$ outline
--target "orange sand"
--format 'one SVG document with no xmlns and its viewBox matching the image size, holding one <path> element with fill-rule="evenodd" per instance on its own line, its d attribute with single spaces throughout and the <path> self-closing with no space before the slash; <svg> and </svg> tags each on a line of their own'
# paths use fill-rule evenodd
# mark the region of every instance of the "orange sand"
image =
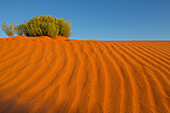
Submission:
<svg viewBox="0 0 170 113">
<path fill-rule="evenodd" d="M 120 113 L 140 113 L 170 113 L 170 41 L 82 41 L 70 40 L 59 38 L 54 39 L 47 37 L 36 37 L 32 38 L 24 37 L 12 38 L 0 39 L 0 113 L 25 113 L 29 112 L 34 113 L 76 113 Z"/>
</svg>

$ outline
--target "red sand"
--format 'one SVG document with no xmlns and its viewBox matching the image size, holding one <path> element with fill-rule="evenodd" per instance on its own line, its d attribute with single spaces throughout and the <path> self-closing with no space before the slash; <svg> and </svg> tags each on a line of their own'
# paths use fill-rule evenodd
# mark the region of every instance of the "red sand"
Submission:
<svg viewBox="0 0 170 113">
<path fill-rule="evenodd" d="M 25 113 L 30 112 L 35 113 L 76 113 L 115 113 L 131 113 L 129 112 L 138 113 L 140 112 L 145 113 L 170 113 L 170 41 L 76 41 L 60 38 L 53 39 L 48 37 L 18 37 L 12 38 L 0 39 L 0 113 Z"/>
</svg>

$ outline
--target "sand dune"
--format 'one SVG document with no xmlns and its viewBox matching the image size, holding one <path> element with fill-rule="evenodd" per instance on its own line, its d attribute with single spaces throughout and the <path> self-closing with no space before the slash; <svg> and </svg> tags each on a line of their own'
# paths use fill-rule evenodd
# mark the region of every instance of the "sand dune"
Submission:
<svg viewBox="0 0 170 113">
<path fill-rule="evenodd" d="M 170 113 L 170 41 L 83 41 L 59 39 L 53 39 L 46 37 L 35 38 L 21 37 L 12 38 L 0 39 L 0 113 L 28 113 L 26 112 L 37 113 L 96 113 L 140 113 L 138 112 L 147 113 Z"/>
</svg>

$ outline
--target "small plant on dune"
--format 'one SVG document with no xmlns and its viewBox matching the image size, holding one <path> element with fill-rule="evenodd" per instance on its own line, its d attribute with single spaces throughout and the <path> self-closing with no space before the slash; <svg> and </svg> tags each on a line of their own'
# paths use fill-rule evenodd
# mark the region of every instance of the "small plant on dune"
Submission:
<svg viewBox="0 0 170 113">
<path fill-rule="evenodd" d="M 48 28 L 49 28 L 47 34 L 48 36 L 53 37 L 58 36 L 59 32 L 59 26 L 54 26 L 56 25 L 52 22 L 53 23 L 49 23 Z"/>
<path fill-rule="evenodd" d="M 21 28 L 21 25 L 17 25 L 17 27 L 16 25 L 14 29 L 16 34 L 20 36 L 24 35 L 23 34 L 23 32 Z"/>
<path fill-rule="evenodd" d="M 47 17 L 44 13 L 44 15 L 39 17 L 38 16 L 34 17 L 33 18 L 26 21 L 22 24 L 20 24 L 16 26 L 12 24 L 13 25 L 12 30 L 12 35 L 14 35 L 14 30 L 19 36 L 23 34 L 29 37 L 47 36 L 52 37 L 60 36 L 65 37 L 67 38 L 71 36 L 72 32 L 71 33 L 72 25 L 70 25 L 70 20 L 66 21 L 63 18 L 59 19 L 55 17 L 53 17 L 49 15 Z M 9 36 L 11 36 L 11 26 L 7 25 L 4 22 L 3 28 L 4 32 L 8 33 Z"/>
<path fill-rule="evenodd" d="M 27 23 L 28 21 L 28 20 L 23 23 L 25 24 L 20 24 L 22 32 L 23 32 L 25 36 L 30 36 L 30 34 L 31 34 Z"/>
<path fill-rule="evenodd" d="M 43 16 L 37 17 L 39 16 L 34 17 L 28 21 L 24 21 L 26 22 L 23 24 L 21 24 L 21 28 L 23 32 L 26 36 L 48 36 L 52 37 L 59 36 L 68 37 L 66 38 L 70 37 L 72 32 L 71 33 L 72 25 L 71 27 L 69 19 L 67 23 L 64 19 L 57 19 L 55 16 L 53 19 L 53 17 L 49 15 L 50 16 L 43 15 L 45 16 Z"/>
<path fill-rule="evenodd" d="M 70 20 L 67 21 L 69 22 L 65 22 L 65 20 L 64 19 L 60 19 L 58 20 L 59 30 L 59 36 L 70 37 L 72 33 L 73 32 L 70 32 L 72 28 L 72 26 L 70 24 Z"/>
<path fill-rule="evenodd" d="M 9 24 L 7 24 L 4 22 L 5 23 L 1 25 L 2 27 L 2 29 L 9 37 L 14 36 L 15 32 L 14 27 L 15 29 L 15 25 L 14 24 L 9 22 Z"/>
<path fill-rule="evenodd" d="M 90 39 L 88 40 L 93 41 L 97 41 L 97 38 L 90 37 Z"/>
</svg>

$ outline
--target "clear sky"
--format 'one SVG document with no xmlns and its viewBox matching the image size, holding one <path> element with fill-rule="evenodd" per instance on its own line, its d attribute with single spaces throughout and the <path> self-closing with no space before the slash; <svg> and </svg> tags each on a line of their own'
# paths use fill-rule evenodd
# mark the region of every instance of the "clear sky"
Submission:
<svg viewBox="0 0 170 113">
<path fill-rule="evenodd" d="M 35 16 L 40 16 L 44 14 L 49 15 L 55 16 L 58 18 L 70 19 L 72 22 L 72 27 L 73 33 L 70 39 L 76 39 L 87 40 L 91 37 L 96 38 L 99 40 L 170 40 L 170 0 L 0 0 L 0 24 L 3 24 L 3 22 L 12 22 L 15 24 L 23 23 L 27 19 L 29 19 Z M 1 27 L 0 32 L 0 38 L 7 37 Z"/>
</svg>

